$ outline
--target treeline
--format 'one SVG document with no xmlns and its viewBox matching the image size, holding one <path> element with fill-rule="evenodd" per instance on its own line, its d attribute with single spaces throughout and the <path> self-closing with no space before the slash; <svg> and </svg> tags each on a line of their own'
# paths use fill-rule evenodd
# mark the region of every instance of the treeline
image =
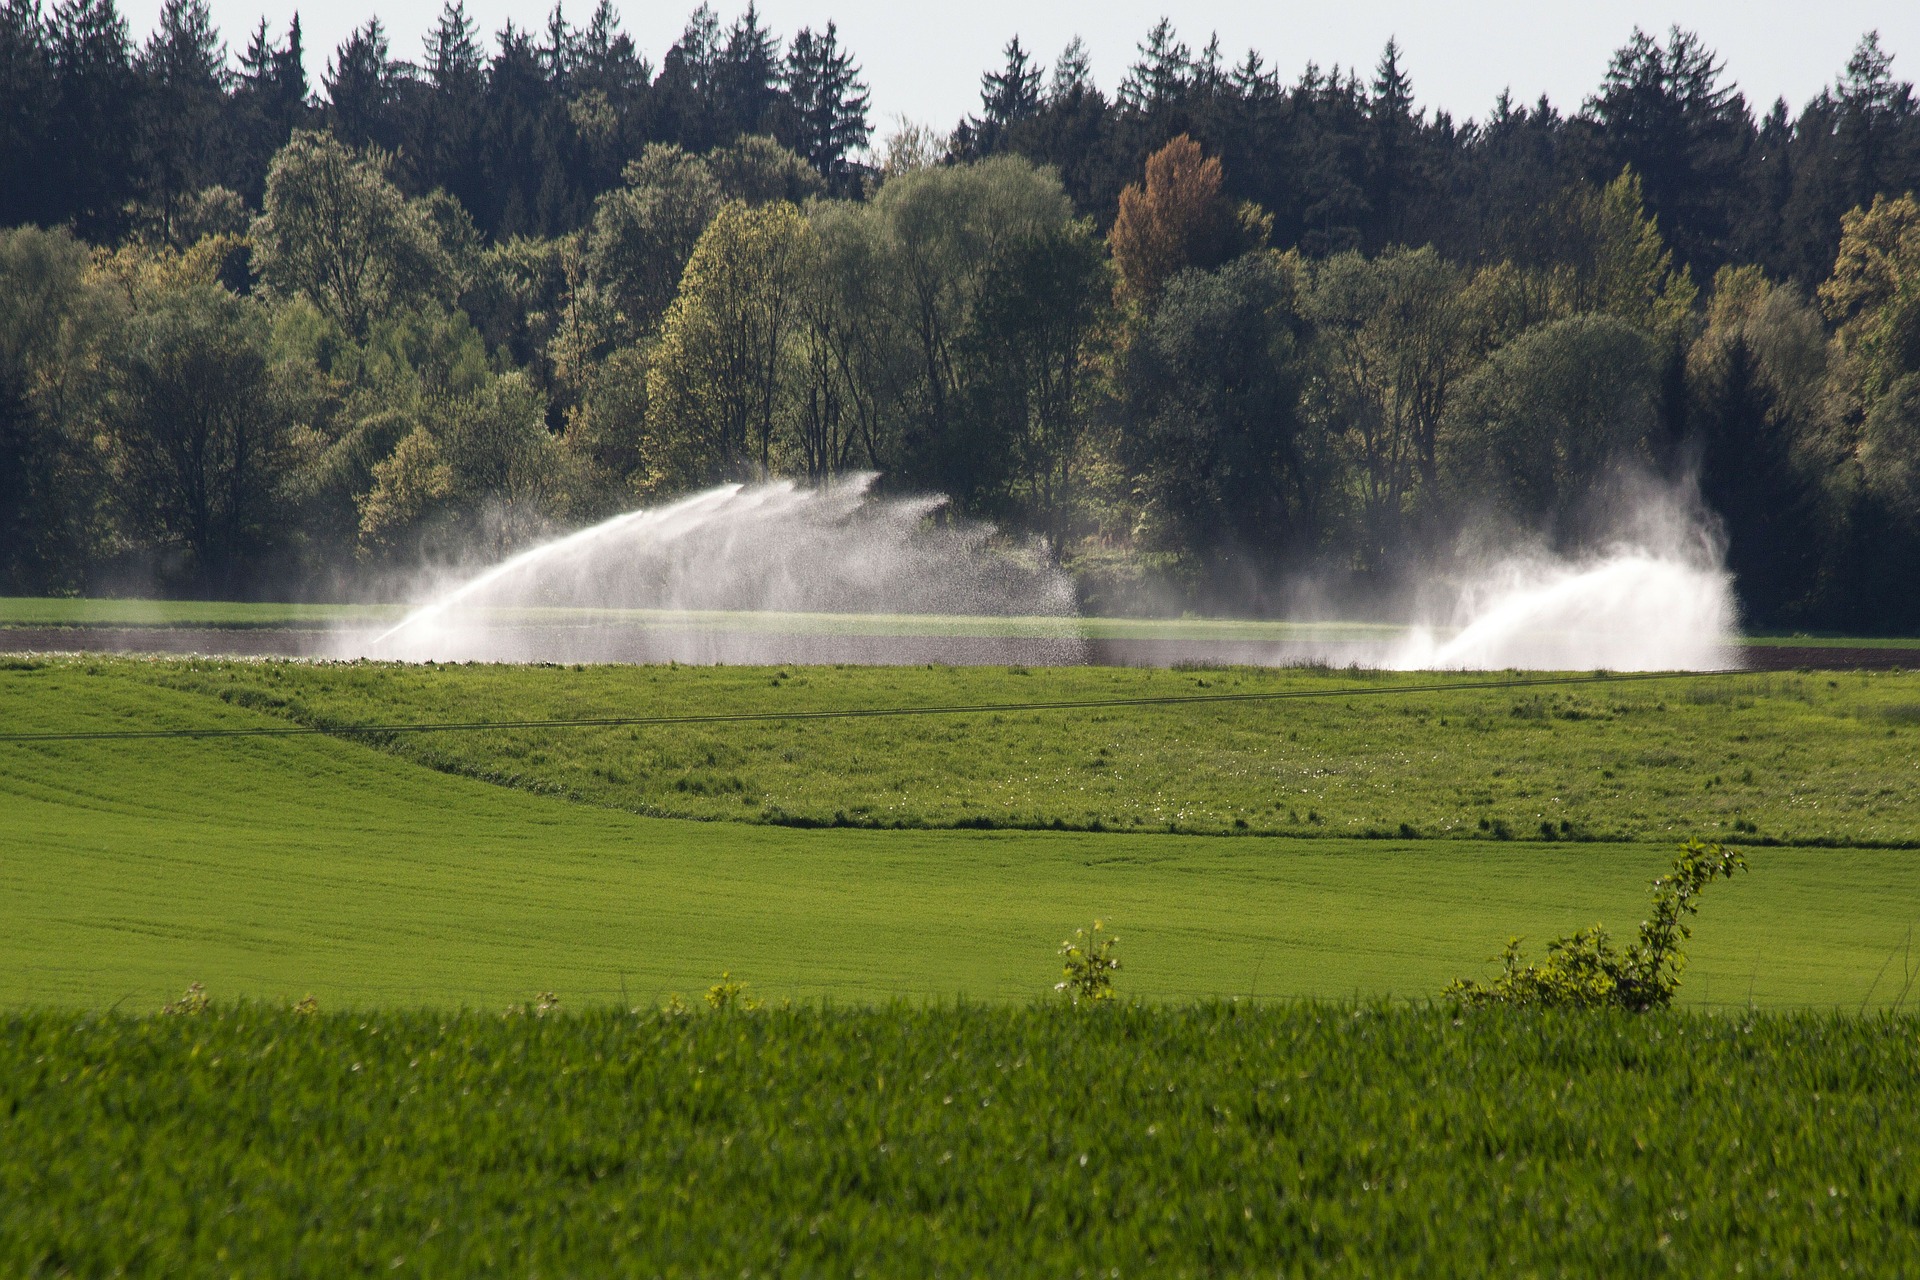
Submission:
<svg viewBox="0 0 1920 1280">
<path fill-rule="evenodd" d="M 1632 37 L 1578 115 L 1501 103 L 1483 124 L 1420 111 L 1391 44 L 1370 78 L 1314 69 L 1285 87 L 1258 60 L 1189 52 L 1162 23 L 1111 101 L 1093 85 L 1077 44 L 1045 75 L 1015 40 L 982 85 L 982 108 L 945 137 L 910 125 L 868 154 L 865 89 L 832 28 L 780 41 L 750 9 L 726 29 L 703 7 L 655 72 L 603 4 L 585 29 L 505 30 L 485 56 L 459 5 L 448 5 L 418 67 L 396 62 L 372 23 L 329 59 L 323 101 L 306 88 L 297 25 L 278 45 L 261 29 L 232 73 L 199 0 L 170 0 L 154 38 L 135 53 L 109 0 L 70 0 L 52 13 L 7 0 L 0 32 L 1 199 L 18 229 L 0 235 L 0 590 L 73 592 L 140 580 L 200 593 L 339 592 L 373 567 L 492 547 L 719 480 L 869 471 L 1046 538 L 1097 606 L 1125 607 L 1139 584 L 1258 606 L 1267 585 L 1304 570 L 1364 593 L 1432 565 L 1470 527 L 1573 544 L 1616 521 L 1621 487 L 1640 477 L 1698 475 L 1753 621 L 1864 630 L 1920 628 L 1920 205 L 1920 109 L 1870 35 L 1835 85 L 1794 117 L 1780 103 L 1759 122 L 1693 36 Z"/>
<path fill-rule="evenodd" d="M 609 0 L 601 0 L 584 28 L 570 26 L 557 6 L 541 32 L 506 25 L 489 52 L 460 0 L 449 0 L 415 63 L 396 57 L 377 16 L 356 31 L 327 59 L 318 97 L 308 79 L 299 18 L 276 40 L 262 19 L 235 62 L 214 26 L 206 0 L 165 0 L 151 38 L 137 49 L 114 0 L 62 0 L 48 13 L 40 0 L 0 0 L 0 224 L 68 225 L 91 243 L 113 243 L 131 234 L 186 244 L 235 215 L 225 204 L 206 208 L 205 191 L 231 192 L 257 211 L 271 159 L 298 130 L 321 128 L 354 148 L 380 148 L 392 158 L 392 179 L 412 196 L 442 189 L 461 204 L 487 238 L 562 234 L 589 222 L 595 197 L 620 185 L 623 168 L 653 142 L 671 142 L 700 153 L 744 134 L 769 134 L 802 155 L 838 192 L 852 189 L 869 135 L 866 90 L 833 25 L 780 41 L 751 7 L 728 29 L 703 4 L 656 70 L 622 30 Z"/>
</svg>

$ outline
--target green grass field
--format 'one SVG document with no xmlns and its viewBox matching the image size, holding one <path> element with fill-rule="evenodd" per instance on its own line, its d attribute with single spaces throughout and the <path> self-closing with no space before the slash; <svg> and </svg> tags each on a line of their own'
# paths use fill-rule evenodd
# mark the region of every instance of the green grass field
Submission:
<svg viewBox="0 0 1920 1280">
<path fill-rule="evenodd" d="M 0 1014 L 0 1270 L 10 1275 L 616 1275 L 1049 1276 L 1912 1275 L 1920 1263 L 1918 1018 L 1753 1015 L 1542 1016 L 1360 1007 L 1212 1005 L 1169 1009 L 955 1008 L 529 1017 L 392 1013 L 308 1016 L 256 1007 L 149 1020 Z"/>
<path fill-rule="evenodd" d="M 1450 839 L 1563 838 L 1662 843 L 1695 832 L 1761 843 L 1920 846 L 1920 673 L 1760 674 L 1319 699 L 915 718 L 399 735 L 385 745 L 402 757 L 437 769 L 653 816 L 884 827 L 993 827 Z M 400 667 L 380 664 L 167 661 L 94 664 L 104 679 L 146 680 L 320 726 L 957 705 L 1266 692 L 1328 692 L 1484 681 L 1484 676 L 1271 670 L 1178 671 L 1111 668 Z M 68 665 L 37 678 L 70 684 L 77 700 L 86 682 Z"/>
<path fill-rule="evenodd" d="M 757 823 L 663 821 L 561 796 L 557 788 L 505 787 L 440 771 L 354 741 L 317 737 L 0 744 L 0 1003 L 147 1010 L 196 979 L 220 997 L 293 998 L 311 992 L 329 1006 L 497 1005 L 546 989 L 576 1001 L 656 1002 L 675 990 L 692 995 L 729 969 L 769 994 L 876 1002 L 903 995 L 1022 1000 L 1048 989 L 1059 937 L 1097 914 L 1123 936 L 1124 992 L 1150 998 L 1429 995 L 1458 973 L 1480 973 L 1510 932 L 1541 939 L 1601 919 L 1629 933 L 1672 846 L 1667 838 L 1615 844 L 1476 840 L 1282 840 L 1113 832 L 799 830 Z M 1901 994 L 1904 943 L 1920 914 L 1920 858 L 1902 849 L 1782 848 L 1756 850 L 1752 874 L 1711 891 L 1683 998 L 1719 1005 L 1885 1006 Z M 0 673 L 0 722 L 9 732 L 285 724 L 276 716 L 219 697 L 225 676 L 324 681 L 377 676 L 376 668 L 98 661 L 17 663 Z M 573 673 L 466 668 L 394 675 L 433 690 L 474 680 L 478 699 L 517 679 L 535 688 Z M 687 698 L 752 672 L 656 671 Z M 839 763 L 851 783 L 883 752 Z M 955 672 L 890 672 L 870 679 L 949 679 Z M 1870 739 L 1912 751 L 1912 729 Z M 1735 715 L 1731 701 L 1674 704 Z M 1860 699 L 1895 678 L 1859 678 Z"/>
<path fill-rule="evenodd" d="M 0 741 L 0 1274 L 1030 1275 L 1898 1275 L 1920 1269 L 1920 1183 L 1909 1137 L 1920 1094 L 1920 857 L 1914 795 L 1920 676 L 1778 676 L 902 719 L 470 733 Z M 478 718 L 693 713 L 1344 687 L 1389 688 L 1410 678 L 1315 672 L 439 667 L 19 657 L 0 661 L 0 734 L 270 728 Z M 1455 975 L 1485 976 L 1509 933 L 1543 941 L 1599 919 L 1630 936 L 1679 836 L 1739 829 L 1752 870 L 1706 896 L 1676 1011 L 1640 1017 L 1457 1011 L 1432 997 Z M 1120 936 L 1119 1005 L 1075 1010 L 1052 993 L 1060 938 L 1098 915 Z M 710 1013 L 699 995 L 726 971 L 773 1007 Z M 196 981 L 215 1003 L 191 1017 L 153 1014 Z"/>
</svg>

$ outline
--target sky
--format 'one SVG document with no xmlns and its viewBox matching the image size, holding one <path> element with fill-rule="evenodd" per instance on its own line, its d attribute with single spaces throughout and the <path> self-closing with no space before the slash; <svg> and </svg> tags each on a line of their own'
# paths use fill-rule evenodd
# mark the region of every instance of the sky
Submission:
<svg viewBox="0 0 1920 1280">
<path fill-rule="evenodd" d="M 1047 65 L 1076 34 L 1089 45 L 1098 85 L 1111 94 L 1147 31 L 1165 13 L 1184 42 L 1197 49 L 1216 31 L 1231 63 L 1253 46 L 1290 81 L 1308 64 L 1371 69 L 1388 37 L 1397 38 L 1420 105 L 1449 110 L 1459 120 L 1484 117 L 1503 87 L 1524 103 L 1545 95 L 1564 111 L 1575 111 L 1599 84 L 1609 57 L 1636 27 L 1662 33 L 1675 24 L 1697 32 L 1720 57 L 1758 115 L 1781 96 L 1796 110 L 1837 77 L 1863 32 L 1876 28 L 1901 80 L 1920 80 L 1920 4 L 1910 0 L 1671 0 L 1664 4 L 1614 0 L 1475 0 L 1318 0 L 1314 4 L 1251 0 L 970 0 L 965 6 L 909 0 L 760 0 L 765 21 L 779 35 L 836 21 L 842 42 L 860 59 L 873 96 L 871 119 L 882 136 L 902 117 L 946 130 L 978 105 L 979 78 L 1014 33 Z M 303 19 L 309 80 L 318 88 L 329 56 L 351 29 L 378 13 L 400 58 L 416 59 L 442 0 L 211 0 L 215 18 L 236 56 L 263 14 L 278 37 L 296 9 Z M 654 66 L 682 30 L 693 0 L 629 0 L 620 10 L 626 27 Z M 506 23 L 542 28 L 552 0 L 468 0 L 468 12 L 489 36 Z M 123 8 L 139 40 L 152 28 L 161 0 L 127 0 Z M 584 23 L 595 0 L 567 0 L 568 18 Z M 730 0 L 714 4 L 726 23 L 738 12 Z"/>
</svg>

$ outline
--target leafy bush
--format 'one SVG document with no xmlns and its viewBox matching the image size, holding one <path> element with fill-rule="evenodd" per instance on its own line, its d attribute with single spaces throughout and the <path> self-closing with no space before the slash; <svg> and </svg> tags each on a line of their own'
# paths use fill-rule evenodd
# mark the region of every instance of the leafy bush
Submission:
<svg viewBox="0 0 1920 1280">
<path fill-rule="evenodd" d="M 1090 930 L 1076 929 L 1072 937 L 1061 944 L 1059 952 L 1063 960 L 1063 980 L 1055 985 L 1055 990 L 1067 992 L 1073 1004 L 1110 1000 L 1114 996 L 1112 974 L 1120 968 L 1120 961 L 1111 954 L 1118 938 L 1104 933 L 1103 923 L 1095 919 Z"/>
<path fill-rule="evenodd" d="M 1652 881 L 1652 916 L 1641 924 L 1639 941 L 1617 953 L 1605 928 L 1597 924 L 1549 943 L 1543 963 L 1522 965 L 1519 936 L 1508 939 L 1501 975 L 1488 985 L 1457 978 L 1443 994 L 1471 1008 L 1499 1004 L 1540 1007 L 1591 1008 L 1613 1007 L 1638 1012 L 1670 1006 L 1686 957 L 1680 946 L 1691 934 L 1686 917 L 1697 912 L 1697 897 L 1714 878 L 1729 878 L 1747 865 L 1741 852 L 1714 843 L 1705 844 L 1695 838 L 1681 847 L 1670 873 Z"/>
</svg>

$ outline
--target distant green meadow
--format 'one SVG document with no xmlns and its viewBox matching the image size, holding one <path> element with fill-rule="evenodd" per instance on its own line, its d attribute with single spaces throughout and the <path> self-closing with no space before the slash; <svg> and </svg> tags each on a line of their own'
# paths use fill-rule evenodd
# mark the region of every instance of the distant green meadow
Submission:
<svg viewBox="0 0 1920 1280">
<path fill-rule="evenodd" d="M 780 824 L 923 828 L 992 828 L 1455 840 L 1553 839 L 1656 843 L 1698 834 L 1765 844 L 1920 847 L 1920 673 L 1773 673 L 1591 681 L 1562 687 L 1479 688 L 1500 676 L 1238 668 L 1219 670 L 943 667 L 410 666 L 269 661 L 116 660 L 93 665 L 112 678 L 159 685 L 317 727 L 441 722 L 832 711 L 837 709 L 1283 694 L 1314 698 L 892 718 L 532 729 L 392 736 L 376 742 L 407 761 L 491 782 L 650 816 Z M 77 703 L 90 695 L 70 664 L 39 677 Z"/>
<path fill-rule="evenodd" d="M 621 769 L 638 778 L 664 750 L 684 757 L 659 792 L 709 801 L 672 780 L 748 765 L 705 762 L 729 726 L 645 730 L 653 739 L 553 729 L 532 742 L 473 735 L 399 735 L 383 746 L 327 736 L 0 744 L 0 1004 L 146 1010 L 196 980 L 219 998 L 318 996 L 327 1006 L 498 1006 L 546 989 L 573 1001 L 654 1004 L 734 972 L 773 996 L 881 1002 L 895 997 L 1024 1000 L 1049 991 L 1060 937 L 1098 915 L 1123 936 L 1123 993 L 1152 999 L 1430 996 L 1456 974 L 1484 973 L 1509 933 L 1543 939 L 1599 920 L 1629 934 L 1675 841 L 1691 830 L 1736 838 L 1704 779 L 1739 779 L 1725 751 L 1750 750 L 1770 777 L 1752 789 L 1805 797 L 1822 841 L 1869 830 L 1889 845 L 1916 841 L 1912 777 L 1920 726 L 1883 713 L 1920 699 L 1920 676 L 1854 675 L 1781 685 L 1765 704 L 1717 685 L 1668 702 L 1672 740 L 1608 742 L 1658 720 L 1649 708 L 1610 719 L 1541 719 L 1476 709 L 1472 693 L 1447 714 L 1487 719 L 1487 731 L 1443 728 L 1432 698 L 1404 711 L 1395 699 L 1130 709 L 1104 721 L 1072 713 L 791 724 L 765 755 L 796 809 L 915 774 L 932 788 L 963 751 L 977 762 L 946 781 L 948 829 L 798 829 L 765 820 L 762 802 L 719 796 L 737 821 L 674 821 L 627 811 Z M 13 663 L 0 673 L 0 724 L 8 732 L 289 725 L 299 715 L 414 717 L 717 708 L 766 690 L 760 706 L 1003 697 L 1006 683 L 1063 694 L 1099 692 L 1088 673 L 850 670 L 435 668 L 79 659 Z M 1901 950 L 1920 912 L 1920 855 L 1846 846 L 1756 848 L 1752 874 L 1711 890 L 1682 999 L 1721 1006 L 1888 1007 L 1902 995 Z M 1714 752 L 1621 780 L 1617 804 L 1671 805 L 1670 815 L 1619 841 L 1498 839 L 1478 827 L 1480 759 L 1534 760 L 1541 788 L 1615 754 Z M 1187 776 L 1190 808 L 1166 816 L 1222 835 L 975 828 L 997 786 L 1022 786 L 1014 812 L 1033 827 L 1081 815 L 1083 800 L 1021 753 L 1030 742 L 1159 804 Z M 1391 733 L 1410 774 L 1353 781 L 1329 753 L 1361 760 Z M 1286 796 L 1262 749 L 1315 761 L 1289 774 L 1324 790 Z M 1403 814 L 1438 829 L 1448 811 L 1460 839 L 1392 835 Z M 1231 837 L 1234 811 L 1302 839 Z M 1770 732 L 1807 749 L 1782 756 L 1761 731 L 1776 712 L 1789 718 Z M 1671 796 L 1648 785 L 1672 772 L 1693 781 Z M 597 795 L 580 783 L 597 768 L 618 775 Z M 304 700 L 266 709 L 265 691 Z M 1834 767 L 1802 767 L 1828 750 Z"/>
</svg>

